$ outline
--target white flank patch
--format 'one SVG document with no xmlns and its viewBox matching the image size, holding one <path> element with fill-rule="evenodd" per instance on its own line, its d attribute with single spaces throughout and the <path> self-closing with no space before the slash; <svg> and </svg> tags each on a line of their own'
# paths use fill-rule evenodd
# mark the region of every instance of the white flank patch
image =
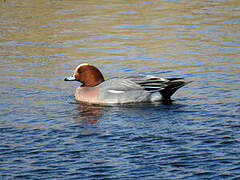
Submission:
<svg viewBox="0 0 240 180">
<path fill-rule="evenodd" d="M 124 93 L 124 91 L 116 90 L 108 90 L 108 92 L 116 94 Z"/>
<path fill-rule="evenodd" d="M 151 100 L 152 102 L 161 100 L 161 94 L 158 92 L 156 92 L 151 95 Z"/>
</svg>

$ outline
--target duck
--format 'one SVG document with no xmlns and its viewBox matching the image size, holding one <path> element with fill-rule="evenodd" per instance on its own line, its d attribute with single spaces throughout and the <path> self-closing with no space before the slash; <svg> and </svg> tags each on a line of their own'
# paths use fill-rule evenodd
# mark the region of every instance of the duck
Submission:
<svg viewBox="0 0 240 180">
<path fill-rule="evenodd" d="M 93 104 L 114 104 L 133 103 L 150 102 L 154 102 L 159 101 L 168 102 L 172 101 L 171 96 L 180 88 L 191 82 L 192 81 L 186 81 L 182 78 L 165 78 L 152 75 L 134 75 L 124 76 L 112 78 L 105 80 L 103 75 L 99 69 L 93 65 L 87 63 L 83 63 L 78 65 L 74 71 L 73 75 L 65 78 L 64 81 L 76 81 L 80 82 L 80 86 L 76 88 L 75 97 L 76 101 Z"/>
</svg>

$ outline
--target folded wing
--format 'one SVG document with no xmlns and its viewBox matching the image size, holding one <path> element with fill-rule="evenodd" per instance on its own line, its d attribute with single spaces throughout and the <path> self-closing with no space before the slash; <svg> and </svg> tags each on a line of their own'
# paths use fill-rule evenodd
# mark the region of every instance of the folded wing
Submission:
<svg viewBox="0 0 240 180">
<path fill-rule="evenodd" d="M 183 78 L 164 78 L 153 76 L 147 76 L 142 75 L 138 76 L 129 76 L 125 78 L 128 81 L 135 82 L 133 83 L 138 85 L 146 91 L 150 93 L 159 92 L 162 94 L 162 99 L 165 100 L 170 100 L 171 96 L 180 88 L 189 83 L 190 82 L 185 82 Z"/>
<path fill-rule="evenodd" d="M 114 94 L 123 94 L 126 92 L 133 91 L 135 92 L 145 90 L 143 91 L 152 94 L 150 93 L 160 92 L 162 96 L 162 100 L 169 101 L 172 95 L 180 88 L 189 83 L 190 82 L 185 82 L 183 78 L 163 78 L 155 76 L 143 75 L 132 75 L 134 76 L 130 76 L 119 78 L 120 79 L 116 78 L 110 80 L 109 83 L 111 83 L 111 85 L 107 87 L 111 87 L 110 89 L 108 88 L 107 91 Z"/>
</svg>

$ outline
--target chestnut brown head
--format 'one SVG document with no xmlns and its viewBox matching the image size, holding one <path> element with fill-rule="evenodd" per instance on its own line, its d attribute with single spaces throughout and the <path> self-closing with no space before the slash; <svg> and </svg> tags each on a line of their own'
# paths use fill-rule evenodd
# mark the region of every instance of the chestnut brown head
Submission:
<svg viewBox="0 0 240 180">
<path fill-rule="evenodd" d="M 96 86 L 104 81 L 104 78 L 102 74 L 95 66 L 85 63 L 84 64 L 80 64 L 75 70 L 73 76 L 71 76 L 67 78 L 63 79 L 66 81 L 78 81 L 82 83 L 81 87 L 92 87 Z"/>
</svg>

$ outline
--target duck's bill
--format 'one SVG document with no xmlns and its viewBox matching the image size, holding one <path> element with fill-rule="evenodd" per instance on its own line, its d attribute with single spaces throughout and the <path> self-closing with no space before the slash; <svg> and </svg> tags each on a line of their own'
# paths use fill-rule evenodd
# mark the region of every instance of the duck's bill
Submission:
<svg viewBox="0 0 240 180">
<path fill-rule="evenodd" d="M 74 75 L 67 77 L 63 80 L 66 81 L 76 81 L 76 79 Z"/>
</svg>

